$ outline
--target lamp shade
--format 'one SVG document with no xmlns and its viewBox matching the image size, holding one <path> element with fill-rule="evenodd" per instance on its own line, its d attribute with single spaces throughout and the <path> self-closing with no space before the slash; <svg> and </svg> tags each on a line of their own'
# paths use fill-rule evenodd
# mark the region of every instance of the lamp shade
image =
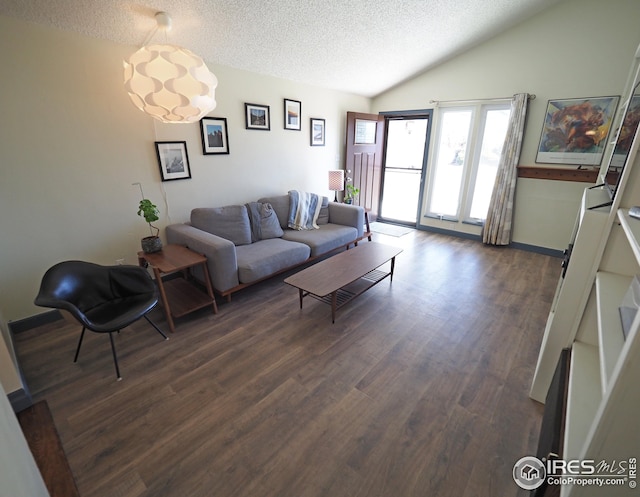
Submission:
<svg viewBox="0 0 640 497">
<path fill-rule="evenodd" d="M 189 123 L 197 121 L 216 107 L 215 92 L 218 82 L 216 76 L 211 73 L 202 59 L 187 49 L 172 45 L 156 45 L 145 46 L 134 53 L 124 64 L 124 74 L 125 88 L 135 106 L 144 112 L 165 123 Z"/>
<path fill-rule="evenodd" d="M 344 170 L 329 170 L 329 189 L 333 191 L 344 191 Z"/>
</svg>

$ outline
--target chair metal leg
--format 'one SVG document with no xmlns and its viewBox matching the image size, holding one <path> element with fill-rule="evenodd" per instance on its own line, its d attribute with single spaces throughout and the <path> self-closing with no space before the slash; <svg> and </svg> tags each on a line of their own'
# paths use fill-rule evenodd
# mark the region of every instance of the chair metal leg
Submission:
<svg viewBox="0 0 640 497">
<path fill-rule="evenodd" d="M 78 357 L 81 346 L 86 328 L 86 327 L 83 326 L 82 330 L 77 347 L 73 363 L 77 362 Z"/>
<path fill-rule="evenodd" d="M 109 337 L 111 345 L 114 362 L 117 376 L 117 381 L 120 381 L 122 378 L 120 374 L 119 369 L 117 357 L 114 343 L 112 335 L 112 332 L 109 332 Z"/>
<path fill-rule="evenodd" d="M 165 335 L 155 323 L 145 314 L 144 317 L 164 338 L 166 340 L 170 339 L 169 338 L 169 337 Z"/>
</svg>

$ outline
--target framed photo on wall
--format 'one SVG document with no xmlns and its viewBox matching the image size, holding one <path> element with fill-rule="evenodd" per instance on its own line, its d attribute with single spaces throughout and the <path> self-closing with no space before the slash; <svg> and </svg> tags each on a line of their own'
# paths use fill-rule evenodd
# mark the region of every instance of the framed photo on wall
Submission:
<svg viewBox="0 0 640 497">
<path fill-rule="evenodd" d="M 245 103 L 246 129 L 266 130 L 270 130 L 270 107 L 264 105 Z"/>
<path fill-rule="evenodd" d="M 618 96 L 554 100 L 549 99 L 536 158 L 537 163 L 584 165 L 596 166 L 601 163 L 609 134 L 612 122 L 619 100 Z"/>
<path fill-rule="evenodd" d="M 191 178 L 186 142 L 185 141 L 171 142 L 166 142 L 155 142 L 156 151 L 161 174 L 162 181 L 185 179 Z"/>
<path fill-rule="evenodd" d="M 310 146 L 325 146 L 325 119 L 315 118 L 310 118 Z"/>
<path fill-rule="evenodd" d="M 200 120 L 201 131 L 201 135 L 203 146 L 203 154 L 207 155 L 212 154 L 229 154 L 229 150 L 227 124 L 226 118 L 206 117 Z"/>
<path fill-rule="evenodd" d="M 301 130 L 301 102 L 296 100 L 284 99 L 284 128 L 292 130 Z"/>
</svg>

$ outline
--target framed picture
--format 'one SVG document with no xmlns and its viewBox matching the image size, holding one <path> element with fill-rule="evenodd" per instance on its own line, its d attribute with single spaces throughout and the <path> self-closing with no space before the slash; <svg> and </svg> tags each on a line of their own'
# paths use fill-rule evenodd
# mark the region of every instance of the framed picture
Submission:
<svg viewBox="0 0 640 497">
<path fill-rule="evenodd" d="M 248 103 L 245 104 L 246 129 L 266 130 L 270 130 L 270 107 L 268 106 Z"/>
<path fill-rule="evenodd" d="M 301 102 L 296 100 L 284 99 L 284 128 L 292 130 L 301 130 Z"/>
<path fill-rule="evenodd" d="M 546 113 L 536 158 L 536 162 L 541 163 L 583 165 L 595 166 L 600 164 L 602 160 L 612 122 L 619 100 L 618 96 L 555 100 L 549 100 Z"/>
<path fill-rule="evenodd" d="M 310 118 L 310 146 L 325 146 L 325 119 L 315 118 Z"/>
<path fill-rule="evenodd" d="M 226 118 L 206 117 L 200 120 L 202 142 L 203 146 L 203 154 L 229 154 L 229 150 L 227 126 Z"/>
<path fill-rule="evenodd" d="M 190 168 L 188 158 L 186 141 L 180 141 L 178 142 L 155 142 L 156 151 L 161 174 L 162 181 L 166 181 L 191 178 Z"/>
</svg>

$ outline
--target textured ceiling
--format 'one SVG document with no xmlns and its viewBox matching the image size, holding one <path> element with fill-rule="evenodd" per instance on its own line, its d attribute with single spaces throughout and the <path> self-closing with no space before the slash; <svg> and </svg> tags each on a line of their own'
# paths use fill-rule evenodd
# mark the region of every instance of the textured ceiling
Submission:
<svg viewBox="0 0 640 497">
<path fill-rule="evenodd" d="M 0 14 L 89 36 L 140 47 L 147 39 L 156 25 L 154 14 L 158 11 L 167 11 L 173 19 L 173 28 L 166 37 L 158 32 L 153 42 L 167 42 L 188 48 L 209 62 L 367 96 L 374 96 L 424 70 L 434 66 L 480 42 L 488 39 L 546 8 L 564 0 L 190 0 L 157 0 L 145 4 L 123 0 L 0 0 Z"/>
</svg>

